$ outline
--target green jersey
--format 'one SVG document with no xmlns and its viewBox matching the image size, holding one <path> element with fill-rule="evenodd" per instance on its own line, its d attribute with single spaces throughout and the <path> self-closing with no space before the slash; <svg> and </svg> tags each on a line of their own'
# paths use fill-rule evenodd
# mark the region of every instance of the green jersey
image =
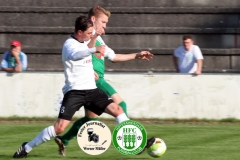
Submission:
<svg viewBox="0 0 240 160">
<path fill-rule="evenodd" d="M 106 46 L 105 49 L 105 53 L 96 53 L 92 54 L 92 58 L 93 68 L 95 72 L 99 75 L 99 78 L 103 78 L 104 77 L 105 69 L 105 65 L 104 61 L 106 56 L 109 60 L 113 61 L 112 60 L 115 58 L 115 54 L 114 51 Z M 98 46 L 105 45 L 104 41 L 100 38 L 102 37 L 98 37 L 96 41 L 96 42 L 95 46 Z"/>
</svg>

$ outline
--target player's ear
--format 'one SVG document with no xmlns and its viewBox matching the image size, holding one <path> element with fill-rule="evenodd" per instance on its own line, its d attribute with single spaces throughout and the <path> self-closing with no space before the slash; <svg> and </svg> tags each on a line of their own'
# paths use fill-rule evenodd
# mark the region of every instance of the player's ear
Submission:
<svg viewBox="0 0 240 160">
<path fill-rule="evenodd" d="M 78 30 L 77 34 L 80 35 L 82 35 L 83 31 L 79 30 Z"/>
<path fill-rule="evenodd" d="M 93 23 L 97 20 L 96 19 L 95 16 L 91 16 L 91 18 L 90 18 Z"/>
</svg>

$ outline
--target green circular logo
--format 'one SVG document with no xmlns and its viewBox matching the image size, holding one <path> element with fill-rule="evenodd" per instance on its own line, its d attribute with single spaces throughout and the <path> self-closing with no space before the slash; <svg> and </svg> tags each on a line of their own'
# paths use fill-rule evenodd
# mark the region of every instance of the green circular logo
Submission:
<svg viewBox="0 0 240 160">
<path fill-rule="evenodd" d="M 125 121 L 117 125 L 114 130 L 112 136 L 112 141 L 115 148 L 121 153 L 125 155 L 135 155 L 139 153 L 143 150 L 146 145 L 147 141 L 147 133 L 145 129 L 141 124 L 137 122 L 132 120 L 127 120 L 129 121 Z"/>
</svg>

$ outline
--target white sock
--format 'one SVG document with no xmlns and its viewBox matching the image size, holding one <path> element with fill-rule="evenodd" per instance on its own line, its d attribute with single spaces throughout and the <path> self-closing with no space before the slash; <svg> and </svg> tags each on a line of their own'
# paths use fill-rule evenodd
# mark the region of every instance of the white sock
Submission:
<svg viewBox="0 0 240 160">
<path fill-rule="evenodd" d="M 25 145 L 25 150 L 28 154 L 32 149 L 33 148 L 49 140 L 50 140 L 51 137 L 55 137 L 56 135 L 55 131 L 53 126 L 50 126 L 44 129 L 32 140 Z"/>
<path fill-rule="evenodd" d="M 115 118 L 117 123 L 117 124 L 121 123 L 121 122 L 129 120 L 129 118 L 125 115 L 127 114 L 123 113 L 119 115 Z"/>
</svg>

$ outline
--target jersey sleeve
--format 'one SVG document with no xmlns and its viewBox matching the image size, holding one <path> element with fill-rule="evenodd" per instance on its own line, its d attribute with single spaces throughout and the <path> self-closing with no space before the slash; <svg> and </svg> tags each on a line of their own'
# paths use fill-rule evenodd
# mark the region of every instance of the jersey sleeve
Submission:
<svg viewBox="0 0 240 160">
<path fill-rule="evenodd" d="M 69 42 L 68 40 L 68 42 L 64 44 L 63 51 L 65 54 L 65 59 L 68 60 L 76 61 L 84 58 L 90 55 L 95 52 L 96 52 L 96 48 L 95 47 L 93 48 L 88 48 L 86 44 L 81 44 L 84 45 L 85 45 L 85 47 L 83 46 L 84 47 L 79 47 L 79 46 L 75 44 L 75 42 L 70 40 Z"/>
<path fill-rule="evenodd" d="M 102 44 L 100 45 L 105 45 L 105 50 L 104 57 L 108 58 L 109 60 L 113 61 L 113 60 L 115 57 L 116 56 L 114 51 L 106 45 L 102 38 L 99 36 L 98 36 L 97 40 Z"/>
<path fill-rule="evenodd" d="M 203 56 L 201 51 L 199 47 L 198 46 L 194 46 L 194 55 L 196 59 L 196 60 L 203 59 Z"/>
<path fill-rule="evenodd" d="M 4 52 L 1 62 L 1 68 L 8 68 L 8 64 L 7 57 L 8 52 Z"/>
<path fill-rule="evenodd" d="M 109 60 L 113 61 L 113 60 L 116 56 L 115 52 L 113 50 L 107 46 L 106 45 L 104 56 L 108 58 Z"/>
</svg>

